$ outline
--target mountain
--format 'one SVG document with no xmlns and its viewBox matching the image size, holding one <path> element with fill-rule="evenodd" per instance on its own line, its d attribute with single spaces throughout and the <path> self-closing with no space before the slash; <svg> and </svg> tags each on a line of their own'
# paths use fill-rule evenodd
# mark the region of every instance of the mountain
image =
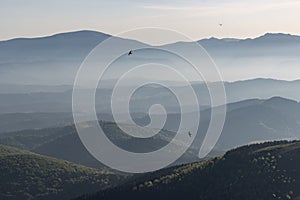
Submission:
<svg viewBox="0 0 300 200">
<path fill-rule="evenodd" d="M 300 37 L 294 35 L 278 33 L 268 33 L 257 38 L 249 39 L 234 40 L 218 39 L 212 38 L 198 41 L 208 52 L 218 66 L 223 79 L 228 80 L 242 80 L 256 78 L 262 78 L 285 79 L 290 80 L 299 78 L 292 73 L 298 70 L 300 46 Z"/>
<path fill-rule="evenodd" d="M 49 113 L 14 113 L 0 114 L 0 133 L 6 132 L 10 132 L 28 129 L 41 129 L 53 127 L 58 127 L 65 126 L 69 125 L 73 123 L 73 118 L 72 113 L 66 113 L 60 112 L 58 113 L 53 112 Z"/>
<path fill-rule="evenodd" d="M 28 113 L 12 113 L 0 114 L 0 133 L 4 133 L 22 131 L 26 130 L 39 129 L 44 129 L 51 128 L 68 126 L 73 124 L 74 122 L 73 116 L 71 112 L 30 112 Z M 102 113 L 97 115 L 99 120 L 108 121 L 113 121 L 113 115 L 109 114 Z M 139 116 L 144 116 L 144 114 L 135 113 L 133 115 L 135 118 Z"/>
<path fill-rule="evenodd" d="M 227 104 L 227 111 L 224 126 L 218 142 L 215 147 L 215 150 L 220 151 L 224 151 L 243 145 L 260 141 L 267 141 L 289 139 L 300 139 L 299 131 L 300 127 L 300 104 L 296 101 L 287 99 L 280 97 L 274 97 L 265 100 L 261 99 L 251 99 L 234 103 Z M 211 109 L 200 110 L 200 119 L 198 132 L 192 146 L 196 151 L 199 150 L 211 119 Z M 172 131 L 176 131 L 180 122 L 181 115 L 177 113 L 173 113 L 168 115 L 164 129 Z M 147 116 L 136 120 L 141 124 L 145 125 L 149 120 Z M 188 117 L 192 115 L 184 115 Z M 194 118 L 186 118 L 190 120 Z"/>
<path fill-rule="evenodd" d="M 39 62 L 41 63 L 49 61 L 51 62 L 60 61 L 79 61 L 84 59 L 85 55 L 90 51 L 98 44 L 102 41 L 112 36 L 100 32 L 92 31 L 88 31 L 87 30 L 74 32 L 62 33 L 50 36 L 37 38 L 19 38 L 0 42 L 0 58 L 3 68 L 4 64 L 16 61 L 16 63 L 21 62 L 24 64 L 29 63 Z"/>
<path fill-rule="evenodd" d="M 262 42 L 265 44 L 274 45 L 282 45 L 286 44 L 286 45 L 290 44 L 294 44 L 300 42 L 300 36 L 296 35 L 287 34 L 281 33 L 266 33 L 265 35 L 252 39 L 247 39 L 241 42 L 246 43 L 256 43 L 258 44 Z"/>
<path fill-rule="evenodd" d="M 217 145 L 219 147 L 226 150 L 239 146 L 259 141 L 267 141 L 288 139 L 288 140 L 300 138 L 299 131 L 298 133 L 299 127 L 300 117 L 299 113 L 300 109 L 300 103 L 279 97 L 274 97 L 259 103 L 235 109 L 227 113 L 226 119 L 222 134 Z"/>
<path fill-rule="evenodd" d="M 256 98 L 262 99 L 266 99 L 271 98 L 275 96 L 279 96 L 285 98 L 300 101 L 300 96 L 296 92 L 300 87 L 300 80 L 288 81 L 281 80 L 269 79 L 258 78 L 258 79 L 245 80 L 233 82 L 229 82 L 225 83 L 226 92 L 227 98 L 227 102 L 231 103 L 232 102 Z"/>
<path fill-rule="evenodd" d="M 145 174 L 140 178 L 115 188 L 111 189 L 103 190 L 95 194 L 84 196 L 78 199 L 92 200 L 100 199 L 104 200 L 113 199 L 142 199 L 146 200 L 155 199 L 186 199 L 221 200 L 225 199 L 238 200 L 243 199 L 252 200 L 295 199 L 300 199 L 299 183 L 300 173 L 299 175 L 300 163 L 298 161 L 300 157 L 300 142 L 283 142 L 273 142 L 246 146 L 227 152 L 224 156 L 220 156 L 207 161 L 189 164 L 162 170 L 153 173 Z"/>
<path fill-rule="evenodd" d="M 73 32 L 61 33 L 50 36 L 35 38 L 20 38 L 4 41 L 0 41 L 0 72 L 1 84 L 26 85 L 56 85 L 73 84 L 76 73 L 84 59 L 99 43 L 109 38 L 114 38 L 114 41 L 119 41 L 126 40 L 130 44 L 143 44 L 137 41 L 128 40 L 112 36 L 104 33 L 94 31 L 84 30 Z"/>
<path fill-rule="evenodd" d="M 0 84 L 0 94 L 25 94 L 32 93 L 47 92 L 51 93 L 52 92 L 63 92 L 69 90 L 71 90 L 73 86 L 71 85 L 23 85 L 21 86 L 17 84 Z"/>
<path fill-rule="evenodd" d="M 32 150 L 42 145 L 66 135 L 71 133 L 75 131 L 73 126 L 64 126 L 62 127 L 53 128 L 39 129 L 31 129 L 13 132 L 11 132 L 1 133 L 0 136 L 1 144 L 3 144 L 16 147 L 22 149 L 28 150 Z"/>
<path fill-rule="evenodd" d="M 0 42 L 0 83 L 3 84 L 25 85 L 23 84 L 40 85 L 52 85 L 73 84 L 76 73 L 80 65 L 89 52 L 101 42 L 108 38 L 113 38 L 120 41 L 127 41 L 129 51 L 135 44 L 150 48 L 150 46 L 137 41 L 119 38 L 100 32 L 84 30 L 74 32 L 62 33 L 51 36 L 36 38 L 19 38 Z M 257 38 L 251 39 L 239 39 L 231 38 L 223 39 L 211 38 L 198 41 L 209 53 L 218 66 L 224 80 L 235 80 L 248 79 L 260 77 L 283 79 L 294 79 L 299 78 L 292 71 L 298 71 L 296 67 L 299 62 L 300 41 L 298 36 L 280 33 L 276 34 L 269 33 Z M 176 58 L 166 54 L 161 56 L 162 52 L 158 52 L 147 49 L 136 51 L 137 55 L 132 57 L 131 60 L 122 60 L 121 65 L 136 66 L 137 63 L 152 63 L 156 62 L 173 66 L 179 64 L 184 68 L 186 67 Z M 163 47 L 167 46 L 171 49 L 180 49 L 196 57 L 193 53 L 198 52 L 185 42 L 179 42 L 162 46 Z M 107 49 L 107 53 L 110 53 L 110 49 Z"/>
<path fill-rule="evenodd" d="M 257 45 L 268 44 L 272 45 L 285 44 L 294 44 L 298 42 L 300 42 L 300 36 L 288 34 L 278 33 L 267 33 L 263 35 L 256 38 L 251 39 L 251 38 L 244 39 L 228 38 L 220 39 L 212 37 L 212 38 L 207 39 L 203 39 L 198 41 L 201 45 L 206 46 L 222 45 L 242 45 L 253 44 Z"/>
<path fill-rule="evenodd" d="M 61 117 L 65 116 L 67 118 L 63 120 L 68 121 L 72 111 L 72 90 L 65 90 L 67 91 L 53 92 L 39 92 L 17 93 L 0 93 L 0 115 L 10 113 L 8 114 L 16 113 L 16 118 L 27 115 L 28 118 L 33 119 L 35 114 L 33 113 L 44 113 L 42 116 L 47 118 L 46 113 L 49 113 L 49 117 L 54 116 L 51 113 L 62 113 Z M 253 80 L 248 80 L 232 82 L 224 82 L 227 99 L 227 103 L 231 103 L 249 99 L 266 99 L 277 96 L 300 101 L 300 94 L 296 92 L 300 87 L 300 80 L 290 81 L 267 79 L 251 79 Z M 165 106 L 166 110 L 170 113 L 178 113 L 180 108 L 175 96 L 168 89 L 161 87 L 146 86 L 141 88 L 134 93 L 131 99 L 131 104 L 130 108 L 132 113 L 146 113 L 151 105 L 156 104 L 161 104 Z M 111 85 L 106 88 L 99 88 L 96 93 L 96 110 L 101 115 L 106 114 L 111 115 L 110 103 L 112 91 Z M 210 107 L 210 96 L 207 88 L 205 84 L 200 82 L 193 82 L 192 85 L 198 98 L 202 110 L 206 108 Z M 173 87 L 180 92 L 184 92 L 187 86 L 181 85 L 176 85 L 171 87 Z M 191 107 L 188 103 L 185 107 L 189 112 L 192 112 Z M 103 116 L 102 120 L 111 121 L 110 118 Z M 120 97 L 117 101 L 121 104 L 125 102 Z M 23 129 L 29 128 L 29 121 L 27 127 L 24 123 Z M 49 119 L 49 123 L 56 120 L 55 119 Z M 37 124 L 36 126 L 32 126 L 32 128 L 38 128 Z M 5 124 L 0 130 L 5 128 Z M 6 117 L 11 118 L 11 116 L 7 115 Z M 127 89 L 125 85 L 123 89 Z"/>
<path fill-rule="evenodd" d="M 278 140 L 287 140 L 299 139 L 300 119 L 300 104 L 295 101 L 278 97 L 274 97 L 266 100 L 258 99 L 252 99 L 239 102 L 233 103 L 227 105 L 227 114 L 223 130 L 219 139 L 214 149 L 209 156 L 220 155 L 225 151 L 236 147 L 256 142 Z M 42 129 L 30 130 L 2 133 L 0 135 L 0 144 L 8 145 L 32 151 L 40 154 L 67 160 L 79 164 L 97 168 L 103 168 L 103 165 L 90 155 L 81 142 L 77 134 L 74 126 L 62 126 Z M 135 139 L 126 135 L 119 129 L 115 123 L 102 121 L 100 124 L 107 135 L 113 142 L 122 148 L 136 152 L 145 152 L 157 149 L 168 143 L 178 128 L 181 116 L 178 113 L 168 114 L 165 126 L 161 133 L 152 138 L 146 139 Z M 190 149 L 176 164 L 181 163 L 194 162 L 200 159 L 197 157 L 199 149 L 207 130 L 210 121 L 211 109 L 205 109 L 200 112 L 201 117 L 199 124 L 200 124 L 197 135 Z M 149 116 L 145 116 L 141 114 L 142 117 L 133 118 L 140 125 L 147 125 L 149 122 Z M 187 114 L 186 117 L 192 116 Z"/>
<path fill-rule="evenodd" d="M 4 133 L 0 134 L 0 144 L 2 144 L 20 148 L 31 151 L 36 153 L 53 157 L 65 160 L 86 166 L 97 168 L 104 168 L 104 165 L 94 158 L 86 149 L 83 145 L 74 126 L 68 126 L 53 128 L 30 130 L 25 130 L 21 131 Z M 163 130 L 152 138 L 146 139 L 137 139 L 125 134 L 115 123 L 105 122 L 100 122 L 101 127 L 111 141 L 120 147 L 129 151 L 136 152 L 146 152 L 158 149 L 167 144 L 175 133 L 169 131 Z M 185 160 L 195 160 L 195 158 L 189 158 L 193 155 L 186 154 Z M 134 127 L 131 128 L 134 132 Z"/>
<path fill-rule="evenodd" d="M 63 160 L 59 160 L 54 158 L 43 156 L 26 151 L 2 145 L 0 145 L 0 186 L 1 190 L 0 195 L 0 199 L 14 200 L 15 199 L 42 199 L 46 200 L 57 199 L 70 199 L 88 192 L 94 192 L 102 188 L 102 189 L 114 186 L 126 177 L 123 175 L 118 175 L 108 171 L 102 170 L 98 170 L 74 164 Z"/>
</svg>

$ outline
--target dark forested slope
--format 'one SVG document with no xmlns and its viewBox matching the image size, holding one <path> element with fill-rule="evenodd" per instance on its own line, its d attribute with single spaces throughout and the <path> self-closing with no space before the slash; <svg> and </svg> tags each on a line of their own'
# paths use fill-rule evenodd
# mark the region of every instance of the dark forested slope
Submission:
<svg viewBox="0 0 300 200">
<path fill-rule="evenodd" d="M 94 192 L 98 190 L 113 186 L 124 178 L 124 176 L 115 174 L 111 172 L 103 170 L 98 170 L 74 164 L 66 161 L 43 156 L 26 151 L 2 145 L 0 145 L 0 189 L 1 187 L 0 199 L 70 199 L 85 193 Z"/>
<path fill-rule="evenodd" d="M 144 175 L 140 179 L 112 189 L 101 191 L 93 195 L 82 197 L 82 199 L 141 199 L 145 200 L 150 199 L 190 199 L 213 200 L 232 200 L 249 199 L 253 200 L 284 199 L 300 199 L 300 186 L 299 182 L 300 178 L 300 142 L 275 142 L 246 146 L 228 152 L 223 156 L 217 157 L 208 161 L 190 164 L 168 169 Z"/>
</svg>

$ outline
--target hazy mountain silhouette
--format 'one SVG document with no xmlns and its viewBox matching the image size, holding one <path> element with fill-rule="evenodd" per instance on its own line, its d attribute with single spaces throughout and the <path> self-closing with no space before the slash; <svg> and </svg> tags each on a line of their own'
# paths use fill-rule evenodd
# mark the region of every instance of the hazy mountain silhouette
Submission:
<svg viewBox="0 0 300 200">
<path fill-rule="evenodd" d="M 256 99 L 252 99 L 239 102 L 233 103 L 227 105 L 228 110 L 226 116 L 226 118 L 223 130 L 215 149 L 221 151 L 228 150 L 235 147 L 260 141 L 267 141 L 287 139 L 296 139 L 300 137 L 298 131 L 300 127 L 300 104 L 295 101 L 279 97 L 275 97 L 266 100 Z M 207 109 L 200 112 L 200 123 L 197 136 L 193 144 L 194 149 L 199 149 L 207 130 L 211 115 L 211 109 Z M 180 122 L 180 114 L 169 114 L 164 128 L 168 130 L 176 131 Z M 149 119 L 146 117 L 135 120 L 142 124 L 147 124 Z"/>
<path fill-rule="evenodd" d="M 90 31 L 79 31 L 75 32 L 57 34 L 52 36 L 36 38 L 19 38 L 0 42 L 0 61 L 1 83 L 20 84 L 33 84 L 37 85 L 42 84 L 72 84 L 77 70 L 82 61 L 93 48 L 102 41 L 112 36 L 100 32 Z M 295 36 L 287 34 L 269 34 L 253 39 L 221 39 L 211 38 L 198 41 L 211 55 L 218 65 L 224 77 L 228 79 L 247 79 L 255 77 L 268 77 L 271 68 L 275 70 L 271 73 L 272 77 L 280 77 L 280 73 L 282 68 L 290 70 L 294 69 L 299 60 L 300 41 L 299 36 Z M 158 55 L 140 54 L 142 55 L 135 58 L 131 58 L 130 65 L 134 64 L 138 59 L 142 60 L 151 58 L 151 61 L 158 61 L 162 62 Z M 170 47 L 180 49 L 185 47 L 183 42 L 177 42 L 179 43 L 169 44 Z M 172 63 L 173 58 L 163 57 L 167 63 Z M 133 44 L 141 44 L 139 41 L 127 40 Z M 193 51 L 193 49 L 187 49 L 186 52 Z M 233 77 L 232 72 L 235 72 Z"/>
<path fill-rule="evenodd" d="M 288 139 L 290 140 L 299 138 L 300 120 L 300 103 L 279 97 L 276 97 L 266 100 L 255 99 L 229 104 L 225 124 L 220 138 L 211 155 L 219 154 L 225 151 L 239 146 L 257 142 Z M 73 125 L 64 127 L 52 128 L 34 130 L 25 130 L 16 132 L 0 133 L 0 143 L 26 149 L 38 153 L 66 160 L 91 167 L 104 167 L 90 155 L 82 144 Z M 146 152 L 160 148 L 168 143 L 175 133 L 164 131 L 153 138 L 143 140 L 139 139 L 135 139 L 125 135 L 114 123 L 102 122 L 104 131 L 113 142 L 122 148 L 135 152 Z M 192 146 L 189 150 L 177 163 L 182 163 L 198 161 L 198 151 L 206 133 L 210 118 L 210 109 L 200 111 L 201 118 L 198 133 Z M 168 114 L 164 130 L 177 131 L 180 121 L 180 114 Z M 137 123 L 141 125 L 145 125 L 149 123 L 149 116 L 134 118 Z M 185 114 L 187 118 L 194 115 Z"/>
<path fill-rule="evenodd" d="M 63 92 L 46 92 L 9 93 L 0 93 L 0 114 L 9 113 L 27 113 L 25 115 L 29 115 L 28 113 L 41 113 L 56 112 L 61 113 L 63 112 L 68 113 L 72 113 L 72 90 L 67 90 Z M 224 84 L 226 91 L 227 103 L 231 103 L 249 99 L 266 99 L 277 96 L 300 101 L 300 93 L 294 92 L 299 90 L 300 86 L 300 80 L 288 81 L 268 79 L 252 79 L 254 80 L 249 80 L 233 82 L 225 82 Z M 159 103 L 165 106 L 167 111 L 171 113 L 178 113 L 180 109 L 175 96 L 167 89 L 160 87 L 154 87 L 148 86 L 140 89 L 131 97 L 131 113 L 146 113 L 151 105 Z M 102 88 L 97 90 L 96 97 L 96 108 L 98 113 L 105 114 L 111 114 L 110 104 L 112 89 L 108 88 Z M 210 107 L 210 96 L 206 86 L 202 82 L 198 83 L 193 82 L 193 87 L 199 100 L 200 105 L 202 110 L 206 108 Z M 174 83 L 174 87 L 180 91 L 184 91 L 184 86 Z M 185 105 L 185 108 L 190 112 L 192 112 L 191 105 Z M 107 121 L 111 121 L 109 118 L 99 118 Z M 118 102 L 122 104 L 122 99 L 118 99 Z M 29 126 L 23 128 L 31 128 Z M 35 129 L 39 127 L 31 127 Z M 0 130 L 4 128 L 5 124 Z"/>
<path fill-rule="evenodd" d="M 98 43 L 112 36 L 106 34 L 94 31 L 79 31 L 77 32 L 73 32 L 57 34 L 52 36 L 43 37 L 37 38 L 21 38 L 4 41 L 0 42 L 0 50 L 1 54 L 0 58 L 3 68 L 3 64 L 8 63 L 16 61 L 16 63 L 20 62 L 27 63 L 41 62 L 70 61 L 75 61 L 82 60 L 86 54 L 94 48 Z"/>
<path fill-rule="evenodd" d="M 76 73 L 81 63 L 91 50 L 101 42 L 112 36 L 104 33 L 93 31 L 89 31 L 85 30 L 85 31 L 62 33 L 51 36 L 36 38 L 19 38 L 0 42 L 0 71 L 3 76 L 1 76 L 1 83 L 20 84 L 31 84 L 38 85 L 42 83 L 55 85 L 66 84 L 71 84 L 74 80 Z M 126 40 L 130 43 L 139 43 L 139 42 L 131 40 Z M 122 40 L 124 39 L 114 37 L 117 40 Z"/>
</svg>

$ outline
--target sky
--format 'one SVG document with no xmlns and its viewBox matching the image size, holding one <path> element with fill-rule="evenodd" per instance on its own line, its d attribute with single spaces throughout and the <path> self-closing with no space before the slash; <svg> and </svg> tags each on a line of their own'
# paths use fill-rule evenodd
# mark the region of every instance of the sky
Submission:
<svg viewBox="0 0 300 200">
<path fill-rule="evenodd" d="M 0 0 L 0 23 L 1 27 L 0 36 L 0 40 L 4 40 L 21 37 L 33 37 L 51 35 L 57 33 L 80 30 L 94 30 L 110 34 L 115 35 L 128 30 L 143 27 L 158 27 L 170 29 L 180 32 L 195 40 L 212 37 L 223 38 L 251 38 L 259 36 L 269 32 L 276 33 L 287 33 L 300 35 L 300 28 L 299 24 L 300 14 L 300 0 L 232 0 L 124 0 L 53 0 L 49 1 L 35 0 Z M 221 22 L 224 26 L 218 26 Z"/>
</svg>

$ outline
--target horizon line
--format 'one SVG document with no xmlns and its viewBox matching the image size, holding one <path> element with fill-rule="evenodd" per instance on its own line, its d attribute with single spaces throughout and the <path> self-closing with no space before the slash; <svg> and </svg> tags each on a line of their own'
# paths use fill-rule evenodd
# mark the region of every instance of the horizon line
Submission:
<svg viewBox="0 0 300 200">
<path fill-rule="evenodd" d="M 64 34 L 69 34 L 83 32 L 91 32 L 100 33 L 109 37 L 118 37 L 113 34 L 111 34 L 97 30 L 89 29 L 80 29 L 78 30 L 71 30 L 64 32 L 57 32 L 55 33 L 42 35 L 30 37 L 17 37 L 1 40 L 0 41 L 1 42 L 7 42 L 15 40 L 19 40 L 24 39 L 24 40 L 37 39 L 41 39 L 46 38 L 53 37 Z M 279 34 L 292 36 L 299 37 L 300 37 L 300 34 L 294 34 L 286 32 L 266 32 L 264 33 L 256 35 L 258 36 L 250 37 L 239 38 L 235 37 L 221 37 L 223 38 L 213 36 L 201 38 L 202 39 L 193 40 L 194 42 L 198 42 L 200 41 L 213 39 L 222 40 L 228 40 L 232 39 L 237 40 L 251 40 L 259 38 L 265 36 L 269 34 L 279 35 Z M 186 42 L 184 41 L 179 41 L 181 40 L 173 42 L 173 43 L 182 42 Z M 122 38 L 125 39 L 130 39 L 128 38 Z"/>
</svg>

